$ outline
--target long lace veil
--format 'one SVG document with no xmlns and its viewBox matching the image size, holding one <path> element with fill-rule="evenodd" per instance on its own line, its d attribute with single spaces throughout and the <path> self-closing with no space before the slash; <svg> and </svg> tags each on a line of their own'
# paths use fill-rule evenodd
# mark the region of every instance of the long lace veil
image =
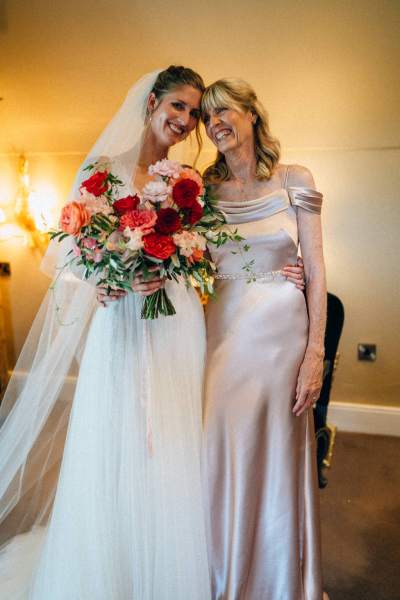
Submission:
<svg viewBox="0 0 400 600">
<path fill-rule="evenodd" d="M 41 267 L 53 280 L 40 308 L 24 345 L 5 393 L 0 410 L 0 519 L 2 523 L 0 545 L 17 534 L 46 523 L 53 502 L 68 424 L 74 390 L 75 376 L 79 368 L 79 351 L 83 344 L 89 323 L 96 306 L 95 287 L 92 282 L 83 282 L 72 268 L 62 268 L 67 261 L 68 243 L 51 242 Z M 144 132 L 146 100 L 160 71 L 156 71 L 146 75 L 132 87 L 121 107 L 92 148 L 79 170 L 69 198 L 74 197 L 87 173 L 82 172 L 84 166 L 103 156 L 118 160 L 130 176 L 134 176 Z"/>
</svg>

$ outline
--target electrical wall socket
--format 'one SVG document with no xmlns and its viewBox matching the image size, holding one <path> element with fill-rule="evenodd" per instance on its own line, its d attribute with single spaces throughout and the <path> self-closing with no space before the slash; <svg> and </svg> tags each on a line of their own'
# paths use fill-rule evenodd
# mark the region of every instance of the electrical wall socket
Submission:
<svg viewBox="0 0 400 600">
<path fill-rule="evenodd" d="M 6 262 L 0 262 L 0 276 L 10 276 L 11 274 L 11 272 L 10 263 Z"/>
<path fill-rule="evenodd" d="M 358 346 L 358 360 L 363 361 L 371 361 L 371 362 L 376 360 L 376 344 L 359 343 Z"/>
</svg>

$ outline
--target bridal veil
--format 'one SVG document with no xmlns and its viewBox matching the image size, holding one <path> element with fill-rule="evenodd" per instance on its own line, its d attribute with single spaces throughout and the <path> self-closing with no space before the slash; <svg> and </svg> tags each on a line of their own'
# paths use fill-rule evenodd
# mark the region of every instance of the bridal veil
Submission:
<svg viewBox="0 0 400 600">
<path fill-rule="evenodd" d="M 141 321 L 139 299 L 132 294 L 104 309 L 96 306 L 94 281 L 83 281 L 76 266 L 68 264 L 70 244 L 52 241 L 41 266 L 53 280 L 34 321 L 11 378 L 0 409 L 0 514 L 1 528 L 0 575 L 6 583 L 1 598 L 31 598 L 43 600 L 86 599 L 90 589 L 95 600 L 188 600 L 208 600 L 209 587 L 200 475 L 201 401 L 205 338 L 202 309 L 193 290 L 173 283 L 169 292 L 178 314 L 149 323 Z M 146 75 L 133 86 L 124 103 L 91 150 L 78 173 L 70 197 L 75 197 L 86 174 L 82 168 L 103 156 L 112 161 L 113 171 L 124 181 L 126 194 L 135 171 L 145 128 L 146 101 L 159 71 Z M 151 420 L 153 452 L 146 441 Z"/>
</svg>

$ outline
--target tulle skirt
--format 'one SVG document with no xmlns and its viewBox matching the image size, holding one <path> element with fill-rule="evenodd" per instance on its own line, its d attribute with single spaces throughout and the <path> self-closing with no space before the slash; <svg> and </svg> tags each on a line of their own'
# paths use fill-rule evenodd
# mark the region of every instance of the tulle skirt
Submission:
<svg viewBox="0 0 400 600">
<path fill-rule="evenodd" d="M 205 344 L 204 322 L 201 306 L 194 292 L 174 283 L 168 290 L 178 315 L 147 322 L 140 319 L 140 301 L 132 294 L 106 308 L 98 308 L 90 326 L 81 362 L 54 504 L 47 526 L 14 538 L 0 555 L 0 597 L 4 600 L 30 599 L 41 600 L 208 600 L 210 592 L 201 484 L 201 399 Z"/>
</svg>

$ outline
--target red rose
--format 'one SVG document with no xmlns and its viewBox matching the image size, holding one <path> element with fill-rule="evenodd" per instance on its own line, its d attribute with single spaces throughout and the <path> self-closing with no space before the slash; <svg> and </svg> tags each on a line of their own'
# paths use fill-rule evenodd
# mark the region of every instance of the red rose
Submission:
<svg viewBox="0 0 400 600">
<path fill-rule="evenodd" d="M 106 181 L 108 176 L 108 171 L 98 172 L 95 173 L 81 184 L 81 187 L 83 187 L 90 193 L 96 196 L 99 196 L 106 192 L 108 188 L 108 181 Z"/>
<path fill-rule="evenodd" d="M 157 213 L 157 221 L 155 225 L 156 231 L 166 234 L 174 233 L 180 229 L 181 225 L 181 219 L 177 211 L 171 208 L 161 208 Z"/>
<path fill-rule="evenodd" d="M 185 215 L 184 219 L 186 224 L 187 223 L 193 225 L 198 222 L 201 218 L 203 214 L 203 209 L 201 205 L 197 202 L 194 202 L 192 206 L 183 209 L 184 215 Z"/>
<path fill-rule="evenodd" d="M 176 247 L 171 237 L 166 235 L 162 235 L 157 233 L 151 233 L 143 237 L 144 246 L 144 250 L 150 255 L 160 259 L 164 260 L 170 257 L 176 251 Z"/>
<path fill-rule="evenodd" d="M 173 187 L 172 191 L 172 195 L 173 199 L 177 205 L 181 208 L 185 208 L 190 207 L 195 203 L 198 196 L 200 192 L 200 187 L 197 182 L 192 179 L 186 178 L 182 178 L 177 181 Z"/>
<path fill-rule="evenodd" d="M 112 204 L 115 210 L 118 215 L 122 215 L 127 212 L 137 209 L 140 202 L 140 198 L 136 195 L 132 196 L 133 195 L 128 195 L 127 197 L 117 200 Z"/>
</svg>

